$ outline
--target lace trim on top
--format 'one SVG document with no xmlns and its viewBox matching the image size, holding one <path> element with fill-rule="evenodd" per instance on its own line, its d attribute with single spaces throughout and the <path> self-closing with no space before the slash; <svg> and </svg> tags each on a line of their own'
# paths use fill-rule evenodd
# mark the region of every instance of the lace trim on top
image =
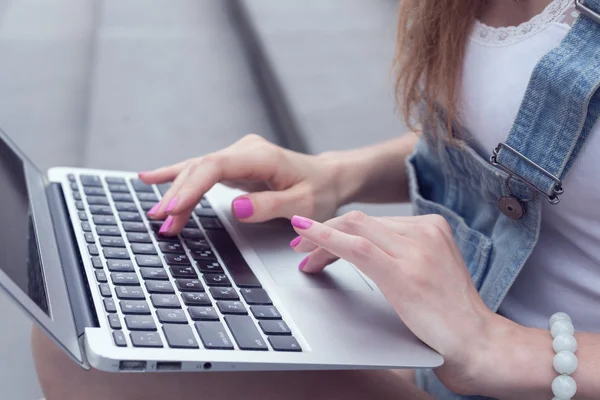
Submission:
<svg viewBox="0 0 600 400">
<path fill-rule="evenodd" d="M 488 45 L 507 45 L 521 41 L 539 32 L 544 29 L 552 23 L 557 22 L 572 26 L 578 14 L 573 0 L 553 0 L 542 12 L 528 21 L 516 26 L 502 27 L 494 28 L 476 20 L 471 36 L 474 41 Z"/>
</svg>

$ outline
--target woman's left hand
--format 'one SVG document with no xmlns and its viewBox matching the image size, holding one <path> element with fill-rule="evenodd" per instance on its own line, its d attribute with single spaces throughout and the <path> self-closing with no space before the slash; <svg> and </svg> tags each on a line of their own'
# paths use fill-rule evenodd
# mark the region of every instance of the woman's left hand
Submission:
<svg viewBox="0 0 600 400">
<path fill-rule="evenodd" d="M 290 245 L 297 251 L 311 253 L 301 264 L 301 270 L 308 273 L 319 272 L 338 258 L 346 259 L 373 280 L 410 330 L 424 342 L 444 356 L 446 364 L 436 372 L 442 381 L 453 390 L 463 389 L 472 375 L 478 355 L 487 345 L 488 334 L 496 320 L 496 315 L 485 306 L 473 284 L 462 256 L 453 238 L 451 229 L 444 218 L 438 215 L 430 215 L 411 217 L 370 217 L 360 212 L 354 211 L 321 224 L 296 215 L 291 222 L 299 236 Z"/>
</svg>

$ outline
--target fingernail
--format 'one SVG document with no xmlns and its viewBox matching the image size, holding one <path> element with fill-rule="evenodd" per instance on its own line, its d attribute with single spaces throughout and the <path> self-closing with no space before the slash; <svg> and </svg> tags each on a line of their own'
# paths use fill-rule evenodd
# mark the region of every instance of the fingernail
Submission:
<svg viewBox="0 0 600 400">
<path fill-rule="evenodd" d="M 297 216 L 293 216 L 291 220 L 291 224 L 295 227 L 301 229 L 307 229 L 312 225 L 312 221 L 309 219 L 303 217 Z"/>
<path fill-rule="evenodd" d="M 153 215 L 157 213 L 160 207 L 161 202 L 160 204 L 160 202 L 156 204 L 148 211 L 148 215 Z"/>
<path fill-rule="evenodd" d="M 178 197 L 173 197 L 168 203 L 165 209 L 165 212 L 171 212 L 176 206 L 178 202 Z"/>
<path fill-rule="evenodd" d="M 171 228 L 173 224 L 174 220 L 175 219 L 171 216 L 168 216 L 167 218 L 161 227 L 159 231 L 159 233 L 168 233 Z"/>
<path fill-rule="evenodd" d="M 251 200 L 245 197 L 241 197 L 233 201 L 233 210 L 236 217 L 242 219 L 248 218 L 252 216 L 254 211 L 253 206 Z"/>
<path fill-rule="evenodd" d="M 307 263 L 309 259 L 309 256 L 305 257 L 300 263 L 299 266 L 299 270 L 302 271 L 304 267 Z"/>
<path fill-rule="evenodd" d="M 290 242 L 290 247 L 293 248 L 295 247 L 301 242 L 302 238 L 303 237 L 299 236 L 295 238 Z"/>
</svg>

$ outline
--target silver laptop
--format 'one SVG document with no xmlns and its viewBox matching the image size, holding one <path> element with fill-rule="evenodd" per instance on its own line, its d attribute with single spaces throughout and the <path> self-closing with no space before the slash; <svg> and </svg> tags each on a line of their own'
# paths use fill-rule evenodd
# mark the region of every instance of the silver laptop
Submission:
<svg viewBox="0 0 600 400">
<path fill-rule="evenodd" d="M 145 214 L 160 198 L 169 185 L 148 186 L 136 179 L 136 173 L 72 168 L 53 168 L 43 175 L 4 133 L 0 132 L 0 215 L 4 226 L 0 234 L 0 285 L 71 358 L 85 368 L 92 367 L 107 371 L 202 371 L 419 368 L 440 366 L 444 359 L 417 339 L 405 326 L 374 284 L 352 265 L 339 260 L 320 275 L 307 275 L 296 268 L 303 256 L 292 251 L 288 243 L 295 236 L 287 221 L 251 225 L 239 224 L 229 213 L 232 199 L 241 193 L 218 184 L 204 196 L 179 237 L 164 237 L 158 234 L 160 222 L 148 220 Z"/>
</svg>

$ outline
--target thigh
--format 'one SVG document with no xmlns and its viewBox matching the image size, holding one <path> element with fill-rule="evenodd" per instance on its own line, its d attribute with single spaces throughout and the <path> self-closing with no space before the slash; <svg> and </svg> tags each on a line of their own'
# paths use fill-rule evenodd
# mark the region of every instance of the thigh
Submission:
<svg viewBox="0 0 600 400">
<path fill-rule="evenodd" d="M 428 400 L 433 399 L 417 388 L 397 371 L 329 371 L 275 372 L 216 372 L 194 373 L 108 373 L 96 370 L 83 370 L 73 362 L 39 329 L 35 328 L 32 337 L 32 342 L 36 368 L 44 394 L 48 400 L 78 400 L 84 398 L 88 400 L 138 400 L 178 399 L 217 400 L 228 399 L 261 400 L 280 399 L 293 400 L 297 399 L 358 400 L 370 399 L 387 400 L 409 399 L 414 400 Z"/>
</svg>

